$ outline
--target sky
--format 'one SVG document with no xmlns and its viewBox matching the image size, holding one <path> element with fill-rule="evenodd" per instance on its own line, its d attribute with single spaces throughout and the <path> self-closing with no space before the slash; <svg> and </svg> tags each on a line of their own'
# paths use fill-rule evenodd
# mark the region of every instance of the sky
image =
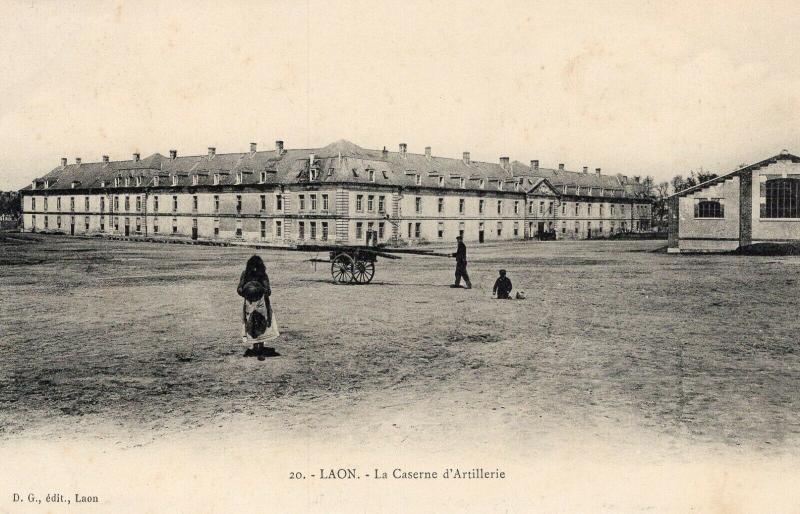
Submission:
<svg viewBox="0 0 800 514">
<path fill-rule="evenodd" d="M 278 138 L 289 148 L 313 148 L 344 138 L 364 147 L 396 149 L 402 141 L 412 153 L 431 145 L 434 155 L 456 157 L 470 150 L 472 159 L 495 162 L 503 155 L 525 163 L 537 158 L 543 167 L 602 168 L 604 172 L 669 178 L 695 170 L 724 172 L 787 150 L 800 155 L 800 29 L 800 3 L 784 1 L 555 2 L 307 1 L 148 2 L 0 1 L 0 190 L 18 189 L 57 166 L 61 157 L 92 162 L 107 154 L 114 161 L 177 149 L 180 156 L 204 154 L 211 145 L 220 153 L 248 151 L 250 141 L 270 150 Z"/>
</svg>

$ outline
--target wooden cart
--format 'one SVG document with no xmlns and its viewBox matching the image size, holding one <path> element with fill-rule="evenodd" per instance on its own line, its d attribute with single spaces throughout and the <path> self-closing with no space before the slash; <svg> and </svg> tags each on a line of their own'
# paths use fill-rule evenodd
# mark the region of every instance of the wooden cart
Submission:
<svg viewBox="0 0 800 514">
<path fill-rule="evenodd" d="M 400 259 L 396 254 L 400 253 L 433 256 L 450 257 L 450 254 L 442 254 L 426 250 L 388 248 L 380 246 L 315 245 L 314 245 L 298 245 L 294 248 L 299 251 L 318 252 L 328 251 L 330 259 L 310 259 L 311 262 L 330 263 L 331 269 L 331 275 L 335 283 L 342 284 L 367 284 L 371 282 L 375 275 L 377 257 L 395 260 Z"/>
</svg>

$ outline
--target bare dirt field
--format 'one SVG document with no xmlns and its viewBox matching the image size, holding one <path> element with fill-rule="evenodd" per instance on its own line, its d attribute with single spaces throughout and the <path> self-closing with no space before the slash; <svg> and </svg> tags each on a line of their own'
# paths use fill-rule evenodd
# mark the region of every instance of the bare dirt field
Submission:
<svg viewBox="0 0 800 514">
<path fill-rule="evenodd" d="M 453 259 L 407 256 L 398 261 L 379 260 L 375 282 L 366 286 L 333 285 L 327 266 L 303 262 L 313 254 L 261 250 L 273 287 L 272 300 L 283 336 L 273 344 L 282 355 L 262 362 L 242 357 L 237 280 L 251 249 L 83 240 L 54 236 L 11 234 L 0 242 L 0 438 L 54 438 L 65 432 L 138 439 L 206 427 L 222 431 L 241 420 L 273 433 L 323 434 L 355 440 L 377 433 L 389 443 L 434 437 L 468 439 L 477 446 L 500 437 L 523 444 L 545 444 L 550 434 L 577 430 L 602 436 L 618 433 L 649 434 L 660 441 L 793 452 L 800 430 L 797 294 L 800 281 L 800 257 L 678 256 L 655 252 L 662 241 L 515 243 L 469 247 L 472 290 L 452 289 Z M 490 298 L 498 268 L 506 268 L 516 288 L 525 289 L 528 300 L 500 301 Z"/>
</svg>

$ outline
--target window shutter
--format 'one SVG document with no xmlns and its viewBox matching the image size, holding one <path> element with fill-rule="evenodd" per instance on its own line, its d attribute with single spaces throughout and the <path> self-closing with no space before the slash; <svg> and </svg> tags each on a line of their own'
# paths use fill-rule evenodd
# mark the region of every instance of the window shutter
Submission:
<svg viewBox="0 0 800 514">
<path fill-rule="evenodd" d="M 699 218 L 699 213 L 700 215 L 699 209 L 700 201 L 699 199 L 695 199 L 694 206 L 694 216 L 695 218 Z"/>
</svg>

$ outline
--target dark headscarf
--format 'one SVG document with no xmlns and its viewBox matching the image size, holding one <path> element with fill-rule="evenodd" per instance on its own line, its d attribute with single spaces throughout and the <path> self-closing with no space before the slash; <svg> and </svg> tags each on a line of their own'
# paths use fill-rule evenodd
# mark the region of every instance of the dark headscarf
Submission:
<svg viewBox="0 0 800 514">
<path fill-rule="evenodd" d="M 265 264 L 259 256 L 253 255 L 248 259 L 245 270 L 243 280 L 244 283 L 252 281 L 256 281 L 261 282 L 265 281 L 267 277 Z"/>
</svg>

